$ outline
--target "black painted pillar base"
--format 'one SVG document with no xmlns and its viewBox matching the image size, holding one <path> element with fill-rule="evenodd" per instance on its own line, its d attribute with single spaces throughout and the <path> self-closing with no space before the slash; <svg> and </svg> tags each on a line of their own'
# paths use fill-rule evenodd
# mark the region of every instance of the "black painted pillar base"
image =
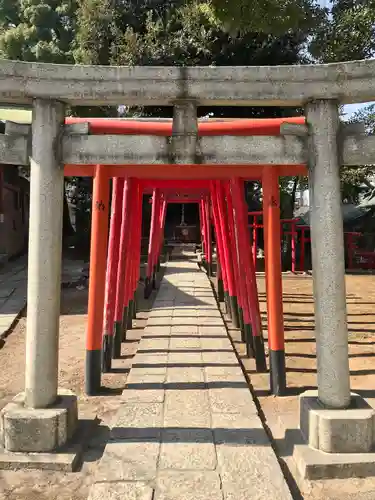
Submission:
<svg viewBox="0 0 375 500">
<path fill-rule="evenodd" d="M 219 302 L 224 302 L 224 295 L 223 280 L 220 278 L 218 278 L 217 283 L 217 290 L 218 298 Z"/>
<path fill-rule="evenodd" d="M 239 305 L 238 309 L 239 317 L 239 321 L 241 333 L 241 340 L 244 341 L 245 337 L 244 321 L 243 310 Z"/>
<path fill-rule="evenodd" d="M 268 372 L 267 371 L 267 366 L 264 345 L 263 338 L 260 336 L 254 336 L 253 339 L 254 353 L 255 355 L 256 367 L 257 372 L 262 373 Z"/>
<path fill-rule="evenodd" d="M 136 293 L 135 291 L 133 298 L 133 319 L 136 319 L 137 317 L 137 300 Z"/>
<path fill-rule="evenodd" d="M 236 296 L 230 296 L 229 298 L 230 308 L 232 313 L 231 316 L 233 324 L 233 325 L 235 328 L 239 328 L 240 327 L 239 316 L 238 305 Z"/>
<path fill-rule="evenodd" d="M 156 283 L 156 272 L 155 269 L 152 275 L 152 289 L 154 289 L 155 290 L 157 286 Z"/>
<path fill-rule="evenodd" d="M 114 332 L 113 345 L 112 358 L 115 359 L 120 359 L 121 355 L 122 330 L 122 322 L 114 322 Z"/>
<path fill-rule="evenodd" d="M 212 277 L 213 274 L 212 269 L 212 265 L 211 263 L 207 263 L 207 273 L 209 277 Z"/>
<path fill-rule="evenodd" d="M 132 321 L 133 321 L 134 314 L 133 310 L 134 306 L 134 303 L 132 299 L 129 302 L 128 306 L 127 323 L 127 329 L 132 329 L 133 325 Z"/>
<path fill-rule="evenodd" d="M 145 283 L 144 294 L 144 298 L 147 299 L 149 298 L 152 292 L 152 282 L 151 284 L 150 278 L 146 278 Z"/>
<path fill-rule="evenodd" d="M 271 393 L 277 396 L 281 396 L 285 395 L 286 391 L 286 375 L 285 358 L 285 354 L 284 350 L 275 351 L 270 349 L 269 353 L 270 365 L 270 385 Z"/>
<path fill-rule="evenodd" d="M 113 340 L 113 336 L 108 334 L 103 335 L 102 352 L 102 371 L 103 373 L 107 373 L 111 371 L 112 365 Z"/>
<path fill-rule="evenodd" d="M 86 350 L 85 375 L 85 391 L 87 395 L 92 396 L 97 394 L 100 392 L 101 384 L 101 349 L 97 350 Z"/>
<path fill-rule="evenodd" d="M 123 313 L 121 328 L 121 333 L 122 333 L 121 337 L 121 341 L 124 342 L 126 341 L 127 326 L 128 316 L 128 306 L 124 306 Z"/>
<path fill-rule="evenodd" d="M 226 312 L 230 319 L 232 316 L 232 312 L 230 307 L 229 298 L 229 294 L 226 290 L 224 293 L 224 299 Z"/>
<path fill-rule="evenodd" d="M 254 342 L 253 344 L 254 339 L 252 333 L 252 328 L 250 324 L 244 324 L 244 335 L 246 346 L 246 356 L 249 358 L 253 358 L 255 357 L 254 348 Z"/>
</svg>

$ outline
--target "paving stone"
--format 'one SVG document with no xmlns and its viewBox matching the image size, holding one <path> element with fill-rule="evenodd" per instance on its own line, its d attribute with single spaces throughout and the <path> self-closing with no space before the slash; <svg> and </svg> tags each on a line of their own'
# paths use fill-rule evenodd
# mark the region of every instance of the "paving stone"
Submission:
<svg viewBox="0 0 375 500">
<path fill-rule="evenodd" d="M 269 442 L 265 442 L 261 431 L 259 434 L 259 444 L 249 445 L 232 445 L 224 444 L 216 446 L 218 462 L 218 469 L 222 482 L 224 500 L 247 500 L 251 499 L 262 500 L 268 499 L 277 500 L 292 500 L 292 498 L 279 464 Z"/>
<path fill-rule="evenodd" d="M 162 433 L 162 441 L 159 462 L 159 469 L 214 470 L 217 464 L 215 448 L 213 440 L 213 434 L 211 430 L 195 429 L 176 429 L 172 430 L 164 430 Z"/>
<path fill-rule="evenodd" d="M 166 370 L 163 369 L 160 373 L 155 373 L 151 374 L 147 373 L 147 370 L 140 369 L 136 369 L 132 368 L 127 378 L 126 383 L 126 387 L 131 387 L 132 385 L 141 384 L 147 385 L 154 384 L 163 384 L 166 380 Z M 160 369 L 155 369 L 158 370 Z"/>
<path fill-rule="evenodd" d="M 205 367 L 205 380 L 207 384 L 208 388 L 235 388 L 239 389 L 240 388 L 248 390 L 249 388 L 240 368 L 235 367 L 233 368 L 229 367 L 227 370 L 222 368 L 217 370 L 217 373 L 213 373 L 209 370 L 211 369 L 215 370 L 215 367 Z"/>
<path fill-rule="evenodd" d="M 1 287 L 0 290 L 0 299 L 5 299 L 9 297 L 15 290 L 15 288 L 13 287 Z"/>
<path fill-rule="evenodd" d="M 158 309 L 160 310 L 169 309 L 173 307 L 174 307 L 174 300 L 170 300 L 166 301 L 156 300 L 153 305 L 153 310 Z"/>
<path fill-rule="evenodd" d="M 191 335 L 198 336 L 198 326 L 188 325 L 180 325 L 178 326 L 172 326 L 171 331 L 171 336 L 178 335 Z"/>
<path fill-rule="evenodd" d="M 3 331 L 7 331 L 10 328 L 13 323 L 15 319 L 15 318 L 14 314 L 1 314 L 0 317 L 0 335 Z"/>
<path fill-rule="evenodd" d="M 167 326 L 167 327 L 172 325 L 172 316 L 168 317 L 150 317 L 147 322 L 147 326 L 149 327 L 156 326 Z"/>
<path fill-rule="evenodd" d="M 156 483 L 155 500 L 222 500 L 222 495 L 220 477 L 216 472 L 210 471 L 159 471 Z"/>
<path fill-rule="evenodd" d="M 183 307 L 193 307 L 198 306 L 196 305 L 200 302 L 194 299 L 192 300 L 177 300 L 176 298 L 175 304 L 176 306 Z"/>
<path fill-rule="evenodd" d="M 204 316 L 199 318 L 199 324 L 204 327 L 205 326 L 214 326 L 223 327 L 224 325 L 224 323 L 221 317 L 208 317 Z"/>
<path fill-rule="evenodd" d="M 242 413 L 246 414 L 251 413 L 257 413 L 257 409 L 249 389 L 245 388 L 230 387 L 230 381 L 227 387 L 220 388 L 220 387 L 208 389 L 210 404 L 212 413 Z"/>
<path fill-rule="evenodd" d="M 127 381 L 129 381 L 129 378 L 132 377 L 139 379 L 138 380 L 142 377 L 147 376 L 157 376 L 164 377 L 163 380 L 164 382 L 167 371 L 167 366 L 153 366 L 151 367 L 146 365 L 144 366 L 133 366 L 129 375 Z M 133 383 L 138 383 L 135 379 Z"/>
<path fill-rule="evenodd" d="M 111 430 L 110 437 L 111 440 L 133 439 L 159 439 L 161 427 L 163 426 L 163 403 L 128 403 L 120 406 L 116 416 L 115 425 Z"/>
<path fill-rule="evenodd" d="M 233 366 L 226 366 L 225 368 L 219 365 L 207 366 L 204 367 L 205 374 L 205 378 L 207 382 L 221 380 L 225 381 L 230 380 L 237 382 L 245 382 L 245 379 L 242 370 L 238 364 Z"/>
<path fill-rule="evenodd" d="M 194 308 L 175 308 L 173 314 L 173 318 L 181 318 L 190 317 L 194 318 L 197 317 L 197 310 Z"/>
<path fill-rule="evenodd" d="M 195 365 L 202 367 L 203 362 L 202 353 L 198 351 L 196 352 L 169 352 L 168 357 L 168 365 L 172 365 L 176 364 L 177 365 L 179 364 L 184 366 L 188 365 L 192 365 L 192 367 Z"/>
<path fill-rule="evenodd" d="M 160 448 L 160 442 L 155 440 L 137 441 L 128 440 L 117 442 L 109 442 L 106 446 L 103 456 L 98 467 L 98 471 L 95 477 L 95 482 L 132 481 L 149 481 L 155 479 Z"/>
<path fill-rule="evenodd" d="M 149 314 L 149 318 L 160 317 L 170 317 L 173 315 L 174 311 L 173 307 L 168 309 L 151 309 L 150 313 Z"/>
<path fill-rule="evenodd" d="M 219 338 L 212 338 L 202 337 L 200 338 L 202 349 L 206 350 L 221 351 L 226 350 L 234 354 L 233 348 L 231 343 L 229 339 L 227 337 Z"/>
<path fill-rule="evenodd" d="M 165 373 L 158 375 L 147 375 L 149 374 L 141 375 L 133 375 L 131 372 L 126 383 L 126 388 L 122 393 L 122 399 L 128 403 L 163 403 L 165 398 L 164 387 L 164 383 L 166 379 L 166 375 Z"/>
<path fill-rule="evenodd" d="M 142 334 L 142 338 L 149 338 L 147 337 L 156 338 L 158 337 L 163 338 L 169 338 L 171 333 L 171 327 L 155 326 L 146 326 Z"/>
<path fill-rule="evenodd" d="M 167 372 L 167 383 L 170 384 L 172 383 L 186 385 L 190 383 L 197 383 L 202 384 L 202 389 L 204 389 L 205 379 L 204 372 L 203 368 L 198 367 L 194 367 L 178 368 L 168 367 Z"/>
<path fill-rule="evenodd" d="M 213 365 L 211 364 L 222 365 L 224 369 L 227 365 L 234 366 L 238 366 L 238 360 L 236 356 L 233 351 L 231 352 L 223 352 L 218 351 L 214 352 L 202 352 L 203 363 Z"/>
<path fill-rule="evenodd" d="M 153 384 L 154 388 L 152 389 L 141 389 L 138 387 L 135 389 L 125 389 L 122 393 L 122 397 L 126 403 L 163 403 L 165 399 L 164 386 L 163 384 L 157 384 Z"/>
<path fill-rule="evenodd" d="M 168 358 L 168 354 L 154 353 L 149 354 L 145 353 L 137 353 L 133 359 L 132 367 L 137 368 L 145 368 L 149 369 L 158 368 L 166 368 Z"/>
<path fill-rule="evenodd" d="M 170 341 L 169 346 L 170 351 L 181 350 L 197 350 L 201 349 L 202 345 L 201 344 L 201 340 L 198 336 L 195 338 L 175 338 L 171 337 Z"/>
<path fill-rule="evenodd" d="M 195 326 L 199 326 L 201 320 L 194 315 L 194 317 L 187 316 L 185 317 L 178 317 L 174 316 L 172 319 L 172 323 L 171 321 L 172 326 L 180 326 L 178 325 L 185 326 L 189 326 L 191 325 Z"/>
<path fill-rule="evenodd" d="M 198 310 L 197 313 L 201 319 L 203 317 L 212 318 L 218 318 L 222 319 L 222 317 L 220 311 L 216 308 L 214 308 L 210 309 L 203 306 L 199 308 L 199 312 Z"/>
<path fill-rule="evenodd" d="M 96 483 L 91 488 L 88 500 L 152 500 L 153 494 L 153 489 L 147 484 L 140 482 L 118 482 L 116 483 Z"/>
<path fill-rule="evenodd" d="M 212 413 L 212 426 L 215 444 L 248 445 L 269 445 L 269 441 L 262 424 L 261 420 L 257 414 L 250 415 L 246 415 L 235 413 L 227 413 L 223 414 L 217 413 Z"/>
<path fill-rule="evenodd" d="M 214 338 L 223 337 L 227 338 L 228 335 L 225 326 L 210 326 L 206 325 L 202 326 L 200 324 L 199 329 L 199 334 L 202 336 L 212 337 Z"/>
<path fill-rule="evenodd" d="M 181 390 L 179 391 L 167 390 L 165 396 L 164 421 L 164 428 L 168 427 L 203 428 L 210 428 L 211 423 L 209 402 L 207 390 Z"/>
<path fill-rule="evenodd" d="M 140 340 L 137 351 L 138 354 L 147 354 L 147 352 L 142 352 L 145 351 L 151 351 L 159 350 L 164 351 L 162 350 L 168 351 L 170 342 L 169 338 L 154 339 L 145 337 Z"/>
</svg>

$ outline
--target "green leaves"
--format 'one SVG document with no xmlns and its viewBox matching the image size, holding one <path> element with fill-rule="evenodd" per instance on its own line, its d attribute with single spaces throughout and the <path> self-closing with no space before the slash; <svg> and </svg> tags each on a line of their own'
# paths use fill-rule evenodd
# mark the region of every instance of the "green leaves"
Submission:
<svg viewBox="0 0 375 500">
<path fill-rule="evenodd" d="M 34 0 L 0 0 L 0 25 L 2 29 L 0 33 L 0 56 L 4 58 L 31 61 L 53 62 L 57 63 L 72 62 L 72 42 L 74 37 L 75 17 L 77 6 L 76 0 L 46 0 L 42 1 Z"/>
<path fill-rule="evenodd" d="M 217 16 L 225 25 L 230 32 L 234 32 L 247 33 L 245 32 L 269 33 L 275 35 L 281 35 L 291 31 L 304 31 L 309 30 L 314 26 L 321 15 L 321 9 L 315 0 L 284 0 L 281 2 L 277 0 L 212 0 L 212 5 Z"/>
<path fill-rule="evenodd" d="M 333 2 L 332 15 L 326 18 L 325 22 L 320 25 L 314 36 L 310 47 L 312 54 L 322 62 L 334 62 L 372 58 L 375 50 L 375 4 L 374 0 L 337 0 Z"/>
</svg>

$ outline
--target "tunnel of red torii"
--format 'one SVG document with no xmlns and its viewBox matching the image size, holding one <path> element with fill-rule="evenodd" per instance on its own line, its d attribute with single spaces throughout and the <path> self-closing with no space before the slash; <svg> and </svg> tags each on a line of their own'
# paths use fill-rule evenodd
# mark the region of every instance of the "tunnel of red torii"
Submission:
<svg viewBox="0 0 375 500">
<path fill-rule="evenodd" d="M 119 358 L 121 354 L 121 340 L 126 340 L 126 331 L 132 324 L 135 291 L 138 284 L 140 259 L 140 244 L 134 239 L 123 244 L 140 224 L 141 216 L 137 214 L 141 201 L 129 208 L 131 222 L 126 221 L 125 198 L 129 189 L 131 199 L 141 198 L 144 193 L 153 191 L 150 235 L 146 279 L 146 293 L 149 294 L 150 286 L 155 285 L 155 275 L 162 245 L 167 204 L 172 202 L 185 203 L 186 195 L 196 202 L 198 197 L 202 242 L 209 273 L 212 268 L 212 245 L 211 224 L 215 230 L 218 251 L 220 288 L 222 283 L 228 311 L 235 326 L 241 328 L 242 336 L 247 348 L 247 356 L 255 356 L 257 371 L 267 370 L 257 292 L 255 270 L 251 255 L 250 240 L 247 225 L 247 210 L 245 206 L 243 178 L 233 177 L 233 167 L 222 168 L 221 181 L 200 180 L 122 179 L 115 177 L 113 189 L 113 210 L 109 238 L 107 274 L 104 263 L 108 252 L 104 236 L 109 229 L 103 225 L 97 226 L 95 206 L 108 206 L 108 185 L 110 174 L 103 165 L 90 167 L 65 166 L 65 175 L 72 174 L 94 175 L 94 184 L 92 238 L 90 269 L 96 269 L 90 280 L 88 329 L 87 342 L 86 389 L 88 394 L 95 394 L 100 388 L 100 357 L 104 371 L 111 370 L 111 357 Z M 272 171 L 261 165 L 247 180 L 262 180 L 266 227 L 266 281 L 272 280 L 267 288 L 268 324 L 268 336 L 271 392 L 278 395 L 284 394 L 286 386 L 282 299 L 279 186 L 277 178 L 281 175 L 300 175 L 308 173 L 303 166 L 287 165 L 283 168 L 276 167 Z M 211 121 L 198 123 L 198 136 L 279 136 L 281 123 L 305 124 L 305 117 L 296 118 Z M 91 134 L 120 134 L 157 135 L 168 137 L 172 135 L 172 121 L 128 121 L 104 119 L 80 120 L 69 118 L 67 124 L 87 123 Z M 104 311 L 104 332 L 100 327 L 102 320 L 99 311 L 103 311 L 103 292 L 104 288 L 106 292 Z M 103 175 L 98 175 L 98 168 L 103 169 Z M 122 219 L 119 215 L 122 205 Z"/>
<path fill-rule="evenodd" d="M 134 295 L 139 277 L 143 193 L 152 194 L 152 215 L 147 267 L 147 291 L 152 287 L 161 247 L 165 210 L 171 190 L 199 197 L 201 231 L 208 272 L 211 264 L 213 229 L 216 236 L 219 271 L 228 308 L 235 324 L 241 326 L 248 355 L 254 355 L 259 371 L 266 368 L 253 259 L 251 252 L 244 193 L 244 180 L 262 181 L 265 239 L 267 307 L 271 389 L 274 394 L 284 394 L 286 386 L 282 309 L 279 176 L 309 175 L 311 214 L 311 236 L 317 364 L 317 392 L 300 398 L 314 403 L 301 404 L 301 421 L 306 422 L 316 403 L 333 411 L 330 422 L 338 422 L 351 403 L 343 237 L 339 170 L 341 166 L 375 165 L 375 137 L 366 135 L 363 126 L 340 123 L 339 105 L 375 100 L 375 60 L 325 65 L 239 68 L 159 68 L 83 67 L 2 61 L 0 67 L 0 103 L 32 106 L 33 112 L 32 127 L 6 122 L 5 134 L 0 135 L 0 163 L 31 166 L 25 391 L 1 412 L 4 448 L 13 451 L 47 451 L 54 438 L 56 447 L 68 440 L 78 416 L 72 412 L 69 431 L 56 441 L 38 412 L 48 407 L 52 415 L 58 405 L 71 405 L 76 395 L 58 388 L 58 352 L 64 176 L 93 176 L 93 201 L 86 367 L 86 392 L 95 394 L 101 386 L 101 372 L 110 369 L 135 312 Z M 66 106 L 116 106 L 122 104 L 128 106 L 173 106 L 173 120 L 65 119 Z M 304 117 L 269 120 L 197 120 L 199 106 L 257 106 L 304 107 Z M 22 423 L 24 436 L 34 436 L 29 440 L 17 441 L 14 426 L 25 413 Z M 309 444 L 320 426 L 301 429 Z M 49 442 L 35 439 L 35 423 Z M 111 218 L 109 222 L 110 178 L 113 186 Z M 361 451 L 370 451 L 367 440 Z M 346 451 L 352 446 L 343 438 Z"/>
</svg>

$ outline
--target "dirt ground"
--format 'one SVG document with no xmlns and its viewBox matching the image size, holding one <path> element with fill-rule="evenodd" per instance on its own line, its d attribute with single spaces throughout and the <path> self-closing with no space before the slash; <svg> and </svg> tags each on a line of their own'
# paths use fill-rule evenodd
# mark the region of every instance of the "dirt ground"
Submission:
<svg viewBox="0 0 375 500">
<path fill-rule="evenodd" d="M 67 289 L 63 291 L 60 327 L 60 386 L 74 390 L 79 397 L 80 419 L 91 419 L 97 416 L 99 421 L 87 443 L 81 469 L 75 473 L 68 473 L 33 471 L 0 471 L 0 500 L 86 500 L 95 469 L 102 455 L 108 435 L 108 426 L 119 404 L 119 397 L 125 384 L 132 357 L 135 352 L 154 296 L 148 301 L 140 300 L 141 311 L 134 329 L 129 332 L 128 341 L 123 347 L 123 358 L 114 363 L 114 373 L 103 375 L 103 385 L 107 388 L 100 397 L 89 398 L 84 395 L 84 367 L 87 290 Z M 274 444 L 296 499 L 315 500 L 319 499 L 366 500 L 375 498 L 375 479 L 360 479 L 306 482 L 298 488 L 294 483 L 292 456 L 298 422 L 298 394 L 309 388 L 316 388 L 316 370 L 312 286 L 311 276 L 283 275 L 288 395 L 282 398 L 276 398 L 269 395 L 269 378 L 267 374 L 257 374 L 254 369 L 254 361 L 244 357 L 244 350 L 238 331 L 230 328 L 230 333 L 248 374 L 254 393 L 259 400 L 266 424 L 274 440 Z M 350 335 L 350 364 L 352 376 L 352 389 L 367 398 L 371 404 L 375 405 L 375 367 L 373 362 L 375 354 L 375 276 L 347 276 L 348 312 Z M 24 350 L 25 318 L 22 318 L 0 351 L 0 409 L 17 393 L 22 391 L 24 383 Z M 267 329 L 264 280 L 260 277 L 259 290 L 264 329 Z"/>
<path fill-rule="evenodd" d="M 294 489 L 295 497 L 310 500 L 325 499 L 355 500 L 375 499 L 375 478 L 367 479 L 334 480 L 307 482 L 302 483 L 297 479 L 298 487 L 293 476 L 297 477 L 292 456 L 294 444 L 300 443 L 298 429 L 299 418 L 298 405 L 298 395 L 305 390 L 316 388 L 316 363 L 312 285 L 312 276 L 284 274 L 283 282 L 286 364 L 288 393 L 285 397 L 277 398 L 269 394 L 269 374 L 256 374 L 254 361 L 246 359 L 243 345 L 240 341 L 239 332 L 231 328 L 230 333 L 249 377 L 254 393 L 257 397 L 267 426 L 274 440 L 275 448 L 291 484 Z M 375 403 L 375 276 L 361 275 L 349 275 L 346 278 L 347 294 L 351 385 L 352 390 L 366 398 L 373 407 Z M 267 330 L 265 283 L 261 277 L 258 281 L 263 328 Z"/>
<path fill-rule="evenodd" d="M 128 341 L 123 345 L 122 359 L 113 361 L 114 372 L 102 375 L 102 385 L 106 388 L 101 396 L 88 398 L 84 395 L 85 332 L 86 328 L 87 290 L 63 289 L 60 323 L 60 360 L 59 385 L 74 391 L 79 398 L 79 416 L 81 420 L 98 418 L 98 425 L 94 426 L 86 444 L 82 466 L 76 473 L 70 473 L 39 471 L 0 471 L 0 500 L 86 500 L 95 469 L 102 455 L 108 435 L 108 426 L 120 403 L 120 396 L 135 352 L 155 294 L 147 301 L 142 298 L 142 289 L 138 295 L 140 311 L 134 328 L 128 332 Z M 11 400 L 14 395 L 23 390 L 24 386 L 25 327 L 26 319 L 22 318 L 9 336 L 0 352 L 0 410 Z"/>
</svg>

